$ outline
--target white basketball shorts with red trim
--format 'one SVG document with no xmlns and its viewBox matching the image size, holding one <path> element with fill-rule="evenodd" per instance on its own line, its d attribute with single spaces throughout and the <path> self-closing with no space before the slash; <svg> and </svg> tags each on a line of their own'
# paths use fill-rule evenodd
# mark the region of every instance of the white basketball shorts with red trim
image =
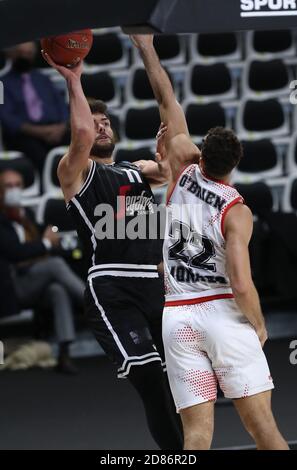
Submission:
<svg viewBox="0 0 297 470">
<path fill-rule="evenodd" d="M 254 329 L 247 319 L 239 310 L 234 299 L 220 299 L 193 305 L 187 305 L 172 307 L 165 307 L 163 315 L 163 336 L 168 376 L 177 411 L 212 400 L 217 400 L 217 381 L 226 398 L 234 399 L 251 396 L 274 388 L 268 365 L 258 337 Z"/>
</svg>

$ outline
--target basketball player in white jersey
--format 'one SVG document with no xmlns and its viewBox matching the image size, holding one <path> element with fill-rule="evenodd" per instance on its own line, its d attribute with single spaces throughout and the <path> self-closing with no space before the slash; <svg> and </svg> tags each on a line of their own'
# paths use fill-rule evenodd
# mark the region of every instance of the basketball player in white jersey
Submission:
<svg viewBox="0 0 297 470">
<path fill-rule="evenodd" d="M 176 101 L 172 87 L 154 49 L 152 35 L 135 35 L 132 40 L 139 49 L 160 109 L 161 119 L 168 127 L 165 146 L 171 169 L 171 177 L 168 193 L 168 221 L 164 247 L 164 259 L 166 298 L 163 320 L 163 336 L 168 374 L 177 410 L 181 415 L 184 431 L 184 449 L 210 449 L 213 434 L 214 412 L 218 381 L 225 396 L 232 399 L 246 429 L 255 441 L 258 449 L 289 449 L 277 427 L 271 409 L 271 391 L 273 383 L 262 347 L 268 338 L 258 296 L 251 275 L 248 247 L 253 228 L 252 214 L 237 191 L 229 185 L 230 174 L 242 156 L 242 148 L 233 131 L 217 127 L 209 131 L 203 142 L 201 153 L 191 140 L 182 108 Z"/>
</svg>

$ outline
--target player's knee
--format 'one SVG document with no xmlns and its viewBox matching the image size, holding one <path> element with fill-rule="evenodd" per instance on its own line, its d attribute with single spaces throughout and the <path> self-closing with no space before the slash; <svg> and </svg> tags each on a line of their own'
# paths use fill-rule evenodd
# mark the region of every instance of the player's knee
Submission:
<svg viewBox="0 0 297 470">
<path fill-rule="evenodd" d="M 192 413 L 191 409 L 187 410 L 181 412 L 182 422 L 183 422 L 184 440 L 184 448 L 188 450 L 202 449 L 206 450 L 210 448 L 213 436 L 214 426 L 213 412 L 207 408 L 203 410 L 200 406 L 196 411 L 201 411 L 198 413 Z"/>
<path fill-rule="evenodd" d="M 213 434 L 213 426 L 208 423 L 198 424 L 198 422 L 196 426 L 184 427 L 184 448 L 188 450 L 208 450 L 211 445 Z"/>
<path fill-rule="evenodd" d="M 251 436 L 256 440 L 260 438 L 264 435 L 268 435 L 272 434 L 277 431 L 277 427 L 273 416 L 271 411 L 266 411 L 256 415 L 250 416 L 246 416 L 244 420 L 245 427 Z"/>
<path fill-rule="evenodd" d="M 135 366 L 131 367 L 128 378 L 131 383 L 140 396 L 145 406 L 147 412 L 153 416 L 157 413 L 160 417 L 166 415 L 171 408 L 171 397 L 168 383 L 165 379 L 165 375 L 160 361 L 154 361 L 150 363 L 140 366 Z"/>
<path fill-rule="evenodd" d="M 157 380 L 163 379 L 163 368 L 160 360 L 156 360 L 146 364 L 140 365 L 132 365 L 129 374 L 129 378 L 133 380 L 141 381 L 142 383 L 145 382 L 153 383 Z"/>
</svg>

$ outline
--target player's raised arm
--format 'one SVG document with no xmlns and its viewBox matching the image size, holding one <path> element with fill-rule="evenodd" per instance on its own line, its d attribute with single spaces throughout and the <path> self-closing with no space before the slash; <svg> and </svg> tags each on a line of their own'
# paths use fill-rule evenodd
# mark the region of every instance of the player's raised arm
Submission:
<svg viewBox="0 0 297 470">
<path fill-rule="evenodd" d="M 133 163 L 139 167 L 144 177 L 147 179 L 151 186 L 160 186 L 168 184 L 170 180 L 170 173 L 171 175 L 168 159 L 166 153 L 165 142 L 165 138 L 167 131 L 167 126 L 161 123 L 156 137 L 157 141 L 156 154 L 156 161 L 148 160 L 140 160 Z"/>
<path fill-rule="evenodd" d="M 166 72 L 160 62 L 154 47 L 152 35 L 133 35 L 131 38 L 134 45 L 138 48 L 148 75 L 154 94 L 159 106 L 161 119 L 164 124 L 168 126 L 165 143 L 172 172 L 173 179 L 176 179 L 179 174 L 182 167 L 200 156 L 200 152 L 190 139 L 188 128 L 183 109 L 176 99 L 172 85 Z"/>
<path fill-rule="evenodd" d="M 95 132 L 94 123 L 90 108 L 83 91 L 81 83 L 81 76 L 83 68 L 82 61 L 76 67 L 69 69 L 54 63 L 47 53 L 43 53 L 44 57 L 50 65 L 56 69 L 66 80 L 69 93 L 71 116 L 71 142 L 69 152 L 61 159 L 58 169 L 58 176 L 64 193 L 69 188 L 81 182 L 82 173 L 87 170 L 90 151 L 94 142 L 95 136 Z"/>
</svg>

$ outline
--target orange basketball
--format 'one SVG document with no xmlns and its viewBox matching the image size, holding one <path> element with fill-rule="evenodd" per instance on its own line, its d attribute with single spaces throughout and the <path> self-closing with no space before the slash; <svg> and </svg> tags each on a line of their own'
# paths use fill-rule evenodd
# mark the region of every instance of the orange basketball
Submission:
<svg viewBox="0 0 297 470">
<path fill-rule="evenodd" d="M 93 35 L 91 29 L 86 29 L 62 35 L 41 39 L 41 48 L 51 57 L 53 61 L 59 65 L 65 66 L 70 68 L 75 66 L 78 63 L 79 59 L 83 60 L 88 54 L 92 46 L 93 40 Z"/>
</svg>

